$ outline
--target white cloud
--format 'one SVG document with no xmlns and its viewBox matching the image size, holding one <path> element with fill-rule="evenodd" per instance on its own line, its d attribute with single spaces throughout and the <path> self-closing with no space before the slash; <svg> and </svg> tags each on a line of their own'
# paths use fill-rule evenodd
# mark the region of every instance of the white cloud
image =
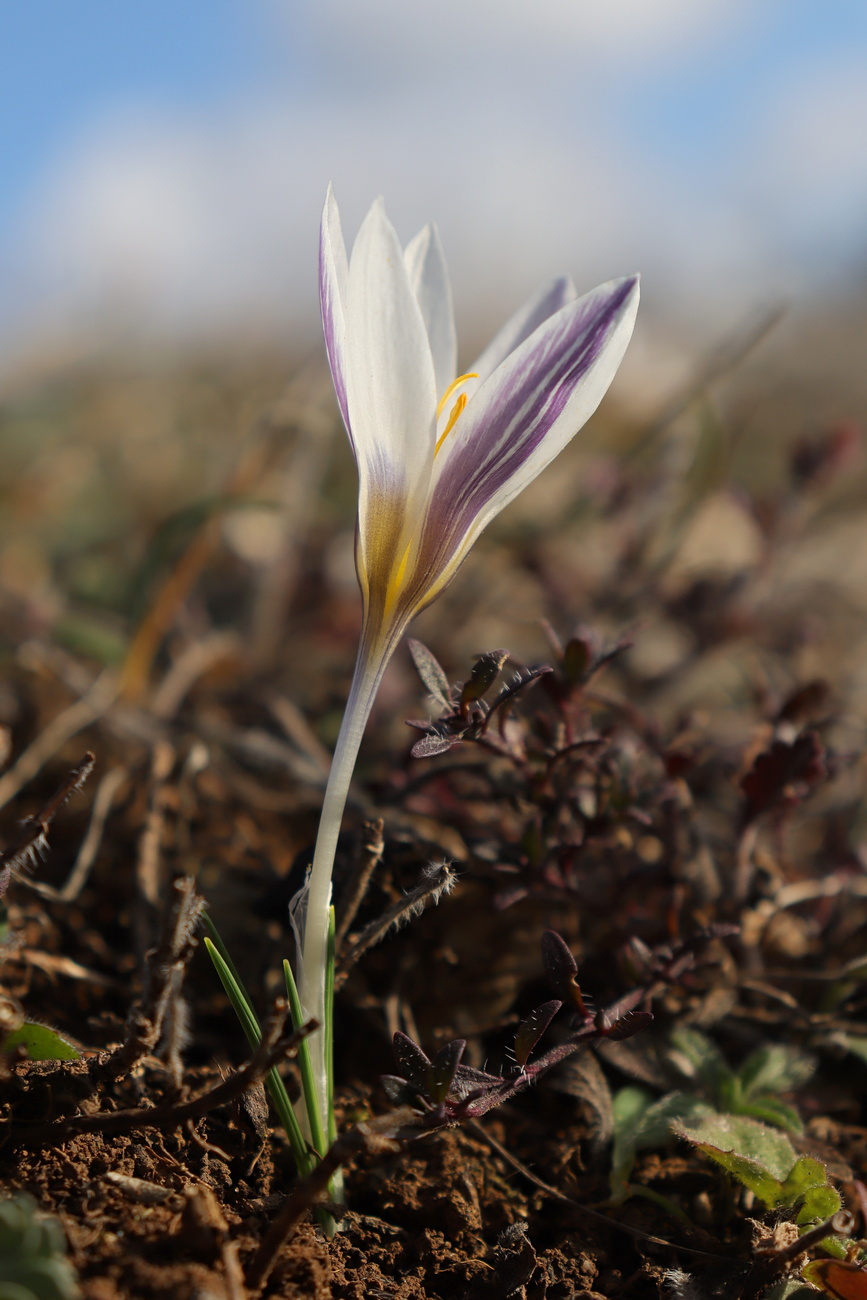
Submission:
<svg viewBox="0 0 867 1300">
<path fill-rule="evenodd" d="M 26 234 L 25 261 L 38 270 L 41 309 L 60 320 L 101 315 L 180 331 L 257 317 L 277 323 L 315 319 L 315 257 L 318 214 L 328 179 L 334 179 L 350 238 L 375 192 L 385 193 L 390 213 L 406 239 L 429 217 L 440 224 L 455 279 L 457 303 L 464 317 L 478 318 L 509 308 L 541 280 L 568 268 L 584 286 L 638 268 L 667 280 L 669 293 L 699 274 L 711 223 L 717 226 L 716 250 L 725 242 L 718 213 L 692 224 L 682 211 L 673 222 L 664 199 L 641 169 L 612 153 L 595 137 L 547 135 L 531 121 L 505 122 L 506 130 L 489 132 L 485 149 L 455 148 L 463 117 L 457 105 L 435 123 L 397 120 L 391 105 L 371 105 L 346 117 L 337 113 L 305 113 L 272 103 L 227 125 L 184 129 L 158 122 L 118 128 L 87 145 L 46 188 Z"/>
<path fill-rule="evenodd" d="M 295 33 L 302 27 L 316 34 L 331 50 L 346 49 L 359 61 L 393 66 L 403 57 L 417 67 L 419 60 L 438 63 L 441 73 L 457 64 L 491 55 L 511 54 L 541 60 L 542 68 L 558 65 L 565 58 L 587 67 L 604 63 L 621 68 L 630 62 L 673 58 L 741 24 L 746 0 L 412 0 L 326 0 L 298 5 L 298 0 L 285 0 L 281 6 L 288 29 Z"/>
<path fill-rule="evenodd" d="M 806 256 L 819 256 L 830 265 L 845 263 L 859 243 L 863 254 L 867 256 L 867 74 L 862 62 L 844 61 L 816 68 L 787 88 L 774 104 L 758 140 L 751 183 L 767 220 L 776 222 L 789 231 L 792 240 Z"/>
<path fill-rule="evenodd" d="M 722 41 L 748 37 L 755 13 L 743 0 L 398 0 L 273 0 L 294 58 L 307 69 L 301 82 L 224 109 L 218 118 L 179 121 L 151 113 L 126 114 L 83 141 L 34 196 L 12 255 L 17 265 L 18 306 L 38 322 L 70 327 L 107 318 L 157 330 L 201 330 L 253 322 L 314 322 L 316 228 L 326 183 L 334 180 L 350 237 L 375 193 L 385 192 L 390 213 L 405 238 L 432 216 L 440 226 L 454 274 L 460 315 L 473 323 L 511 306 L 545 277 L 569 269 L 582 285 L 641 268 L 650 307 L 741 314 L 793 281 L 806 236 L 822 225 L 813 179 L 821 175 L 823 202 L 847 213 L 864 180 L 867 96 L 854 75 L 844 86 L 820 79 L 811 97 L 787 87 L 752 131 L 752 152 L 706 193 L 669 157 L 666 164 L 614 117 L 621 87 L 637 76 L 670 76 L 680 60 L 695 65 Z"/>
</svg>

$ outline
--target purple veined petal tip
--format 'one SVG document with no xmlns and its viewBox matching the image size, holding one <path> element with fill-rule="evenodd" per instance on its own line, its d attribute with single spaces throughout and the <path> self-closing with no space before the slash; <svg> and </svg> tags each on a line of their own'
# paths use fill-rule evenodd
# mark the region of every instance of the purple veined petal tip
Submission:
<svg viewBox="0 0 867 1300">
<path fill-rule="evenodd" d="M 497 511 L 541 471 L 593 414 L 617 371 L 630 336 L 638 308 L 639 276 L 612 279 L 554 312 L 512 351 L 471 401 L 463 420 L 462 437 L 455 443 L 441 470 L 431 516 L 439 533 L 463 536 L 498 497 Z M 556 427 L 560 431 L 552 441 L 549 436 Z M 558 423 L 569 412 L 567 421 Z"/>
<path fill-rule="evenodd" d="M 626 298 L 633 296 L 637 299 L 640 297 L 641 287 L 641 273 L 637 272 L 623 278 L 627 291 Z"/>
<path fill-rule="evenodd" d="M 586 296 L 587 308 L 585 312 L 578 311 L 573 322 L 576 337 L 584 332 L 588 343 L 579 370 L 589 368 L 597 359 L 613 331 L 624 322 L 624 318 L 631 316 L 629 327 L 630 332 L 636 316 L 640 294 L 640 274 L 611 280 Z"/>
<path fill-rule="evenodd" d="M 620 303 L 625 304 L 632 296 L 640 294 L 640 286 L 641 276 L 639 272 L 613 279 L 599 289 L 603 291 L 607 290 L 611 298 L 617 299 Z"/>
</svg>

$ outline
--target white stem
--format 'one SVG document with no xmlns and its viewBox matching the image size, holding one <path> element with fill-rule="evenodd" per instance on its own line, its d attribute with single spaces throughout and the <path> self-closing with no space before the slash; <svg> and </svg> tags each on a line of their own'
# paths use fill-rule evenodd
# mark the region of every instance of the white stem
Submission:
<svg viewBox="0 0 867 1300">
<path fill-rule="evenodd" d="M 351 688 L 339 734 L 325 792 L 310 877 L 299 979 L 299 992 L 305 1015 L 314 1018 L 324 1027 L 325 1015 L 325 981 L 332 870 L 345 806 L 362 736 L 379 685 L 397 639 L 393 637 L 371 653 L 366 637 L 362 635 Z M 324 1132 L 328 1132 L 325 1033 L 317 1032 L 309 1040 L 316 1091 Z"/>
</svg>

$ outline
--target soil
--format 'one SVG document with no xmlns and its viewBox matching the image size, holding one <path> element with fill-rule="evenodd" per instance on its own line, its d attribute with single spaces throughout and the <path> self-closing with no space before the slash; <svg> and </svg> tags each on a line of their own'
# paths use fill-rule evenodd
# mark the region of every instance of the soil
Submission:
<svg viewBox="0 0 867 1300">
<path fill-rule="evenodd" d="M 426 862 L 452 861 L 459 880 L 452 894 L 363 953 L 338 993 L 336 1028 L 339 1131 L 390 1112 L 380 1077 L 396 1071 L 391 1036 L 405 1032 L 431 1055 L 454 1037 L 466 1039 L 465 1063 L 514 1078 L 510 1054 L 520 1020 L 549 999 L 540 936 L 552 928 L 570 945 L 591 1015 L 637 989 L 654 1022 L 626 1042 L 597 1042 L 478 1120 L 362 1151 L 346 1166 L 346 1210 L 331 1240 L 308 1210 L 276 1253 L 262 1295 L 330 1300 L 544 1300 L 744 1295 L 758 1291 L 756 1262 L 782 1222 L 687 1143 L 670 1138 L 638 1152 L 626 1196 L 611 1195 L 611 1095 L 632 1084 L 661 1095 L 673 1086 L 670 1032 L 685 1025 L 705 1032 L 735 1066 L 761 1045 L 782 1044 L 814 1059 L 813 1077 L 778 1098 L 803 1118 L 798 1148 L 822 1160 L 862 1233 L 867 1142 L 864 1096 L 864 939 L 867 910 L 863 718 L 867 593 L 853 587 L 828 537 L 863 518 L 863 488 L 846 479 L 835 430 L 815 433 L 809 460 L 791 428 L 771 467 L 752 477 L 734 457 L 722 479 L 690 483 L 688 503 L 652 510 L 667 488 L 642 428 L 624 418 L 609 431 L 623 455 L 587 468 L 595 503 L 584 523 L 567 511 L 547 529 L 497 533 L 420 629 L 454 677 L 468 680 L 476 653 L 515 637 L 524 644 L 485 699 L 533 662 L 553 671 L 526 683 L 495 723 L 470 709 L 439 718 L 404 653 L 387 679 L 367 739 L 337 863 L 337 901 L 365 857 L 376 863 L 348 941 L 415 887 Z M 59 1219 L 86 1300 L 252 1296 L 250 1264 L 296 1181 L 291 1152 L 259 1085 L 180 1123 L 170 1113 L 231 1078 L 249 1053 L 201 942 L 201 929 L 181 936 L 160 976 L 152 953 L 168 940 L 177 882 L 192 879 L 263 1014 L 281 991 L 281 960 L 293 950 L 287 910 L 310 855 L 328 752 L 351 671 L 357 600 L 341 566 L 351 526 L 351 493 L 322 471 L 313 485 L 327 506 L 306 516 L 291 556 L 254 562 L 251 543 L 200 517 L 151 579 L 145 603 L 112 614 L 126 636 L 122 669 L 71 643 L 18 589 L 5 592 L 3 713 L 10 753 L 0 784 L 7 847 L 35 828 L 41 836 L 14 864 L 0 977 L 10 1016 L 46 1024 L 80 1048 L 80 1060 L 29 1060 L 23 1048 L 7 1053 L 0 1080 L 0 1181 Z M 327 417 L 293 397 L 280 456 L 240 449 L 223 482 L 253 496 L 281 464 L 313 473 L 299 430 Z M 414 760 L 403 719 L 429 717 L 454 748 Z M 253 583 L 286 637 L 257 642 Z M 93 776 L 70 792 L 63 784 L 87 751 L 96 755 Z M 714 533 L 712 508 L 740 519 L 741 538 Z M 42 836 L 39 816 L 58 790 L 69 795 Z M 79 413 L 94 401 L 92 381 L 66 397 Z M 747 398 L 728 407 L 726 428 L 747 420 Z M 560 1017 L 538 1050 L 567 1040 Z M 132 514 L 143 537 L 155 525 L 143 507 Z M 550 644 L 534 617 L 543 612 L 560 639 Z M 298 1084 L 291 1059 L 282 1068 L 290 1093 Z M 154 1025 L 159 978 L 165 1016 Z"/>
</svg>

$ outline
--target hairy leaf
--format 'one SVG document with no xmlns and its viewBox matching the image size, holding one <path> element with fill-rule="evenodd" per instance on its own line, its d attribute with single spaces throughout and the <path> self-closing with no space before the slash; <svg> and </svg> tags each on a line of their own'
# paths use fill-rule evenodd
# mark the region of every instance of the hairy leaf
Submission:
<svg viewBox="0 0 867 1300">
<path fill-rule="evenodd" d="M 502 1077 L 490 1074 L 481 1070 L 459 1064 L 455 1071 L 452 1086 L 452 1094 L 462 1099 L 474 1092 L 492 1088 L 503 1083 Z"/>
<path fill-rule="evenodd" d="M 759 1094 L 789 1091 L 804 1086 L 814 1074 L 816 1066 L 815 1059 L 784 1044 L 776 1043 L 761 1047 L 750 1055 L 737 1072 L 746 1099 L 753 1099 Z"/>
<path fill-rule="evenodd" d="M 752 1191 L 767 1207 L 784 1204 L 789 1200 L 783 1184 L 796 1164 L 796 1155 L 787 1136 L 747 1117 L 717 1114 L 709 1116 L 696 1125 L 677 1124 L 674 1131 L 720 1165 Z"/>
<path fill-rule="evenodd" d="M 420 641 L 414 638 L 407 638 L 407 645 L 417 672 L 428 692 L 445 709 L 449 709 L 451 705 L 449 683 L 445 673 L 432 652 Z"/>
<path fill-rule="evenodd" d="M 387 1096 L 394 1105 L 412 1105 L 417 1102 L 419 1091 L 402 1077 L 391 1075 L 381 1075 L 380 1081 Z"/>
<path fill-rule="evenodd" d="M 491 715 L 502 709 L 508 704 L 521 692 L 534 682 L 554 671 L 548 666 L 541 666 L 533 669 L 522 669 L 516 672 L 512 681 L 503 685 L 491 704 L 490 711 Z"/>
<path fill-rule="evenodd" d="M 523 1068 L 532 1052 L 562 1005 L 562 1000 L 551 1000 L 534 1009 L 521 1024 L 516 1034 L 514 1047 L 517 1064 Z"/>
<path fill-rule="evenodd" d="M 675 1124 L 697 1123 L 714 1113 L 708 1103 L 688 1092 L 672 1092 L 652 1103 L 641 1117 L 633 1135 L 637 1150 L 664 1145 L 676 1131 Z"/>
<path fill-rule="evenodd" d="M 843 1206 L 839 1192 L 835 1188 L 825 1185 L 808 1188 L 803 1195 L 796 1219 L 796 1223 L 800 1226 L 807 1226 L 814 1223 L 820 1223 L 828 1220 Z"/>
<path fill-rule="evenodd" d="M 543 966 L 550 985 L 559 999 L 576 1007 L 585 1016 L 587 1011 L 580 989 L 576 982 L 577 965 L 571 952 L 562 937 L 556 931 L 548 930 L 543 933 L 541 942 Z"/>
<path fill-rule="evenodd" d="M 712 1159 L 744 1186 L 750 1190 L 766 1207 L 771 1208 L 782 1204 L 782 1184 L 769 1169 L 758 1161 L 739 1154 L 732 1150 L 724 1150 L 709 1143 L 695 1143 L 696 1149 Z"/>
<path fill-rule="evenodd" d="M 630 1038 L 648 1026 L 653 1020 L 653 1012 L 637 1009 L 632 1009 L 627 1011 L 621 1016 L 607 1024 L 603 1031 L 606 1041 L 618 1041 Z M 600 1020 L 597 1016 L 597 1026 Z"/>
<path fill-rule="evenodd" d="M 816 1300 L 817 1293 L 814 1288 L 806 1285 L 795 1275 L 788 1277 L 763 1293 L 762 1300 Z"/>
<path fill-rule="evenodd" d="M 671 1032 L 670 1039 L 672 1050 L 670 1056 L 674 1065 L 686 1078 L 699 1080 L 711 1093 L 721 1109 L 730 1109 L 734 1100 L 734 1074 L 716 1044 L 706 1035 L 691 1026 L 683 1026 Z"/>
<path fill-rule="evenodd" d="M 413 758 L 431 757 L 448 751 L 460 743 L 459 737 L 449 737 L 430 732 L 415 743 L 410 751 Z"/>
<path fill-rule="evenodd" d="M 431 1064 L 429 1075 L 430 1080 L 429 1089 L 432 1100 L 438 1104 L 444 1101 L 450 1092 L 456 1071 L 466 1046 L 466 1041 L 462 1039 L 454 1039 L 442 1047 Z"/>
<path fill-rule="evenodd" d="M 614 1124 L 614 1139 L 611 1181 L 613 1198 L 622 1200 L 629 1194 L 625 1187 L 637 1150 L 663 1146 L 677 1130 L 674 1123 L 698 1122 L 713 1111 L 709 1105 L 693 1094 L 682 1092 L 673 1092 L 655 1101 L 644 1089 L 631 1086 L 618 1091 L 613 1100 Z"/>
<path fill-rule="evenodd" d="M 614 1117 L 612 1093 L 605 1075 L 594 1052 L 586 1052 L 567 1059 L 550 1075 L 548 1086 L 559 1092 L 575 1098 L 584 1108 L 584 1127 L 591 1154 L 594 1158 L 599 1157 L 614 1135 Z"/>
<path fill-rule="evenodd" d="M 803 1156 L 796 1161 L 783 1183 L 783 1190 L 787 1203 L 791 1204 L 811 1188 L 824 1187 L 827 1183 L 827 1173 L 823 1164 L 814 1158 Z"/>
<path fill-rule="evenodd" d="M 76 1060 L 80 1058 L 80 1053 L 75 1047 L 55 1031 L 41 1024 L 33 1022 L 26 1022 L 17 1029 L 8 1034 L 0 1046 L 0 1050 L 7 1052 L 22 1045 L 31 1060 Z"/>
<path fill-rule="evenodd" d="M 471 703 L 482 698 L 497 680 L 509 655 L 508 650 L 495 650 L 480 656 L 473 666 L 469 680 L 463 686 L 460 698 L 460 705 L 462 712 Z"/>
<path fill-rule="evenodd" d="M 398 1030 L 393 1037 L 393 1050 L 396 1061 L 405 1078 L 422 1092 L 426 1092 L 429 1082 L 430 1060 L 421 1048 L 407 1035 Z"/>
</svg>

